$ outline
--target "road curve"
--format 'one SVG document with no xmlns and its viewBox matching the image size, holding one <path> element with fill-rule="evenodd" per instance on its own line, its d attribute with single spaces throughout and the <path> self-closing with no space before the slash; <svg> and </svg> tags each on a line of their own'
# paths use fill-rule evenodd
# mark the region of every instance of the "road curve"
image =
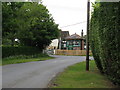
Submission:
<svg viewBox="0 0 120 90">
<path fill-rule="evenodd" d="M 66 67 L 71 65 L 85 60 L 85 56 L 62 56 L 54 55 L 52 56 L 57 58 L 49 60 L 43 61 L 38 61 L 26 63 L 16 64 L 6 65 L 2 67 L 2 88 L 47 88 L 47 86 L 50 80 L 54 77 L 55 77 L 56 74 L 64 70 L 65 67 L 66 69 Z"/>
</svg>

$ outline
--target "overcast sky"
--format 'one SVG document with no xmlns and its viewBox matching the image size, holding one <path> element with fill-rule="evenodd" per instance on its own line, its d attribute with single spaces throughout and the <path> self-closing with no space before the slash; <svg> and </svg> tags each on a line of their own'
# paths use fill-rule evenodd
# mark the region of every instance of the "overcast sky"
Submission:
<svg viewBox="0 0 120 90">
<path fill-rule="evenodd" d="M 59 28 L 63 30 L 64 31 L 69 31 L 71 35 L 72 34 L 77 33 L 77 34 L 81 34 L 81 30 L 83 29 L 85 35 L 86 33 L 86 26 L 87 22 L 86 24 L 87 18 L 87 0 L 43 0 L 43 4 L 45 5 L 52 15 L 56 23 L 59 24 Z M 68 25 L 72 25 L 73 26 L 68 26 Z M 90 0 L 93 1 L 95 0 Z M 80 23 L 82 24 L 77 24 Z"/>
</svg>

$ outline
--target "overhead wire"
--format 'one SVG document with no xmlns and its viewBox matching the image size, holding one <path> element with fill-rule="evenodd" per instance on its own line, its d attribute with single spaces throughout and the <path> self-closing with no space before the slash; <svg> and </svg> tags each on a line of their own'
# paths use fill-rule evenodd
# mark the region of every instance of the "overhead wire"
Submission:
<svg viewBox="0 0 120 90">
<path fill-rule="evenodd" d="M 87 22 L 88 21 L 82 21 L 84 22 L 79 22 L 77 23 L 64 26 L 60 27 L 61 28 L 69 27 L 72 26 L 80 24 Z"/>
</svg>

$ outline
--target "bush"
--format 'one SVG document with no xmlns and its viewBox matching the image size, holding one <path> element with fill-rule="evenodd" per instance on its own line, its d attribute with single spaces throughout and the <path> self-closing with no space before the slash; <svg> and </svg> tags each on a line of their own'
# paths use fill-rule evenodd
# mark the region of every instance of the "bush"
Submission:
<svg viewBox="0 0 120 90">
<path fill-rule="evenodd" d="M 42 52 L 38 49 L 34 47 L 20 46 L 16 47 L 18 46 L 15 47 L 11 46 L 3 46 L 2 49 L 2 58 L 13 56 L 24 55 L 33 55 L 41 53 Z"/>
<path fill-rule="evenodd" d="M 94 12 L 92 14 L 90 30 L 90 42 L 92 50 L 93 55 L 95 59 L 97 66 L 102 73 L 106 74 L 111 81 L 115 84 L 116 84 L 120 85 L 120 24 L 119 26 L 120 18 L 120 2 L 103 2 L 101 3 L 96 3 L 94 6 Z"/>
</svg>

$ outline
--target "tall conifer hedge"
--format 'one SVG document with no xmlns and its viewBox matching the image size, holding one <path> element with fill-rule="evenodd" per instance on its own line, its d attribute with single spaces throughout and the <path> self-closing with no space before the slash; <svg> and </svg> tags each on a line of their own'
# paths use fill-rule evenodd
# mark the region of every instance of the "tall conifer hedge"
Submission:
<svg viewBox="0 0 120 90">
<path fill-rule="evenodd" d="M 93 55 L 96 62 L 97 66 L 101 72 L 102 73 L 106 74 L 111 81 L 115 84 L 120 85 L 120 2 L 99 2 L 94 5 L 94 12 L 93 10 L 92 15 L 90 29 L 90 43 Z"/>
</svg>

